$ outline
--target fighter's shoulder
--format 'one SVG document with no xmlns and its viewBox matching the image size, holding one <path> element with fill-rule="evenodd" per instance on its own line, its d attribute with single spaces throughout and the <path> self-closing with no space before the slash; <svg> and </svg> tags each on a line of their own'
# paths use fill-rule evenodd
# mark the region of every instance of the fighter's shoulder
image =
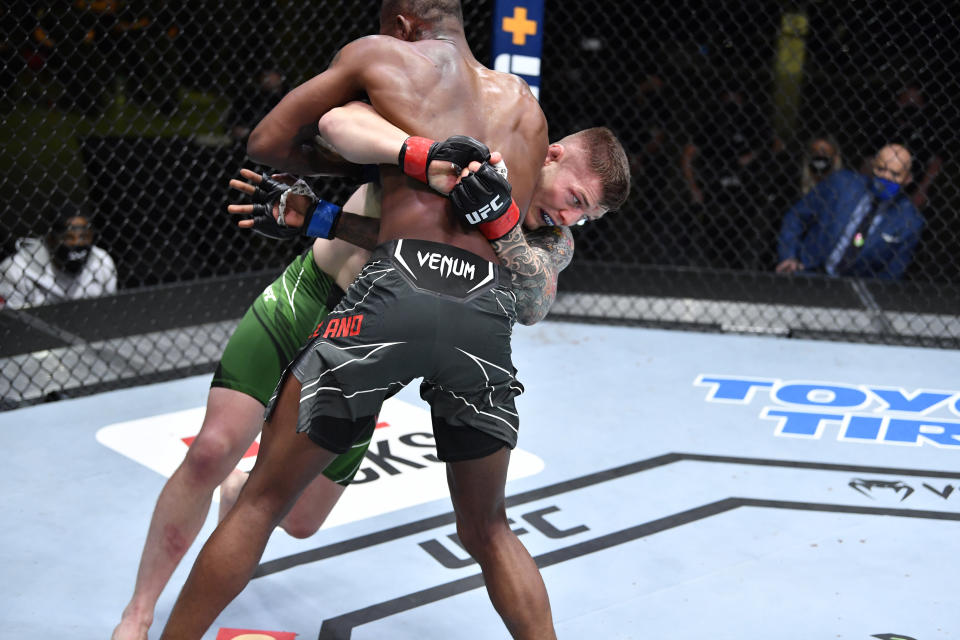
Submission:
<svg viewBox="0 0 960 640">
<path fill-rule="evenodd" d="M 527 109 L 542 113 L 537 98 L 526 81 L 519 76 L 509 73 L 496 71 L 492 71 L 496 78 L 503 93 L 520 103 Z"/>
<path fill-rule="evenodd" d="M 546 248 L 551 247 L 558 244 L 567 246 L 572 250 L 574 244 L 573 235 L 569 228 L 564 226 L 544 226 L 531 230 L 524 230 L 525 237 L 528 243 Z"/>
<path fill-rule="evenodd" d="M 519 97 L 536 99 L 528 84 L 522 77 L 515 74 L 493 69 L 489 69 L 490 74 L 500 83 L 503 89 L 514 93 Z"/>
<path fill-rule="evenodd" d="M 368 65 L 373 61 L 380 62 L 384 61 L 388 62 L 397 57 L 403 56 L 410 51 L 409 43 L 393 37 L 376 34 L 361 37 L 349 42 L 339 50 L 334 58 L 332 65 L 343 64 L 353 64 Z"/>
<path fill-rule="evenodd" d="M 560 270 L 566 267 L 572 259 L 574 250 L 574 242 L 572 233 L 569 228 L 560 226 L 548 226 L 532 230 L 524 231 L 526 241 L 533 249 L 541 251 L 547 254 L 551 262 Z"/>
<path fill-rule="evenodd" d="M 546 135 L 547 127 L 546 118 L 537 99 L 524 79 L 514 74 L 490 70 L 495 83 L 499 103 L 511 113 L 515 123 L 513 131 L 521 131 L 526 136 L 534 136 L 538 139 Z"/>
</svg>

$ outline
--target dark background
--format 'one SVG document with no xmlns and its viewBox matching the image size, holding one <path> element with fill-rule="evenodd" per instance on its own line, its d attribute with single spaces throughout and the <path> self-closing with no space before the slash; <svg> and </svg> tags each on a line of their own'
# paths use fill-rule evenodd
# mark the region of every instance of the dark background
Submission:
<svg viewBox="0 0 960 640">
<path fill-rule="evenodd" d="M 908 83 L 919 83 L 927 99 L 924 125 L 928 150 L 944 159 L 923 212 L 928 225 L 903 282 L 866 283 L 883 309 L 918 314 L 913 336 L 947 336 L 948 347 L 960 340 L 954 329 L 960 277 L 956 136 L 960 30 L 955 6 L 946 0 L 900 3 L 748 0 L 679 0 L 624 3 L 568 0 L 546 3 L 541 96 L 553 140 L 584 127 L 610 126 L 625 144 L 634 166 L 634 188 L 624 208 L 576 231 L 578 257 L 561 278 L 561 290 L 634 294 L 633 309 L 606 309 L 609 321 L 651 316 L 647 296 L 815 306 L 829 325 L 831 309 L 856 308 L 863 302 L 836 282 L 774 276 L 776 232 L 783 214 L 798 195 L 804 148 L 812 135 L 828 131 L 837 137 L 847 167 L 857 169 L 880 145 L 897 91 Z M 5 39 L 0 47 L 0 258 L 14 251 L 17 237 L 42 235 L 58 212 L 71 205 L 91 215 L 99 229 L 98 242 L 117 262 L 123 296 L 65 306 L 46 320 L 88 324 L 109 313 L 112 328 L 141 317 L 153 299 L 158 328 L 238 315 L 255 294 L 308 243 L 277 243 L 233 228 L 224 209 L 233 198 L 226 183 L 246 161 L 243 138 L 230 136 L 236 124 L 253 125 L 272 103 L 257 87 L 263 70 L 279 70 L 286 90 L 322 71 L 342 43 L 377 30 L 378 3 L 336 0 L 228 2 L 221 0 L 4 3 L 0 15 Z M 731 85 L 742 90 L 754 109 L 752 136 L 769 147 L 751 171 L 750 219 L 737 210 L 693 208 L 679 169 L 682 149 L 715 114 L 715 96 Z M 479 60 L 490 63 L 492 1 L 464 2 L 468 38 Z M 784 15 L 804 15 L 808 29 L 796 39 L 805 58 L 785 80 L 781 50 Z M 38 349 L 37 334 L 3 317 L 0 342 L 6 354 Z M 316 184 L 321 196 L 342 203 L 353 186 L 342 180 Z M 181 286 L 195 305 L 159 305 Z M 663 83 L 654 101 L 644 89 L 652 75 Z M 877 334 L 853 332 L 842 339 L 878 339 Z M 878 336 L 881 341 L 904 341 L 895 331 Z M 723 137 L 722 120 L 711 134 Z M 749 326 L 755 317 L 734 318 Z"/>
</svg>

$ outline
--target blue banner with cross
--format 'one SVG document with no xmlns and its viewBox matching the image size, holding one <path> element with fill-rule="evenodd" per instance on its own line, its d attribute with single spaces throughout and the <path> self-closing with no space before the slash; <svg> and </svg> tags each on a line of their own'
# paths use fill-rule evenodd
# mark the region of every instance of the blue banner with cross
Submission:
<svg viewBox="0 0 960 640">
<path fill-rule="evenodd" d="M 493 19 L 493 67 L 498 71 L 511 73 L 521 76 L 529 85 L 535 96 L 539 99 L 543 29 L 544 1 L 496 0 Z"/>
</svg>

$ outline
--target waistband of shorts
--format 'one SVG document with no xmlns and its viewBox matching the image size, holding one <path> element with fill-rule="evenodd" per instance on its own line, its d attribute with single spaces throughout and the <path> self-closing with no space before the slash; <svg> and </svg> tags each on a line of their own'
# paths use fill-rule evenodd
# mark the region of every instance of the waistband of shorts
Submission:
<svg viewBox="0 0 960 640">
<path fill-rule="evenodd" d="M 371 254 L 371 259 L 385 259 L 396 260 L 401 248 L 405 251 L 426 251 L 451 255 L 451 257 L 465 257 L 475 265 L 491 265 L 494 276 L 494 281 L 499 287 L 512 288 L 512 272 L 507 268 L 497 263 L 492 262 L 481 256 L 452 245 L 419 239 L 395 239 L 378 245 Z"/>
</svg>

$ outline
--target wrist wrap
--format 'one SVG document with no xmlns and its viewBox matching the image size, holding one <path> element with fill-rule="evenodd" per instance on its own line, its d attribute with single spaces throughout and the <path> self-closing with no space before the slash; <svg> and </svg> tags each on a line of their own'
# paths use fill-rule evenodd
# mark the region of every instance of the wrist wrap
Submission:
<svg viewBox="0 0 960 640">
<path fill-rule="evenodd" d="M 498 240 L 506 235 L 520 223 L 520 209 L 511 197 L 511 203 L 506 212 L 491 221 L 480 223 L 477 227 L 482 234 L 490 241 Z"/>
<path fill-rule="evenodd" d="M 317 204 L 308 216 L 304 224 L 303 232 L 305 236 L 316 238 L 332 239 L 335 235 L 336 226 L 342 210 L 340 206 L 334 204 L 319 198 Z"/>
<path fill-rule="evenodd" d="M 429 154 L 434 141 L 429 139 L 417 136 L 410 136 L 403 142 L 398 158 L 398 163 L 404 173 L 424 183 L 428 183 L 427 174 L 427 167 L 429 160 Z"/>
</svg>

